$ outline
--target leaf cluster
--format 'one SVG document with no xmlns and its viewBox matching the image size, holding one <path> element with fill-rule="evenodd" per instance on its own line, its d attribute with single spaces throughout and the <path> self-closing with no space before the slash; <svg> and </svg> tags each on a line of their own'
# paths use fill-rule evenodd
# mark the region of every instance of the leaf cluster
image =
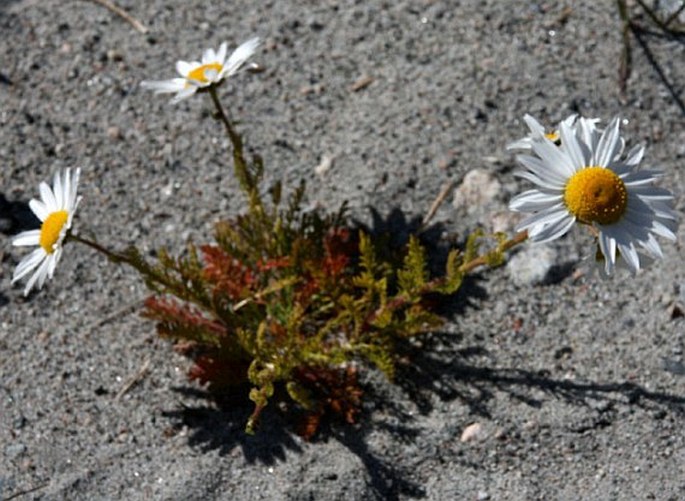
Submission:
<svg viewBox="0 0 685 501">
<path fill-rule="evenodd" d="M 134 249 L 128 249 L 125 260 L 142 274 L 154 294 L 145 304 L 144 315 L 156 321 L 159 335 L 174 341 L 178 350 L 194 360 L 189 376 L 218 390 L 250 384 L 249 397 L 255 405 L 245 430 L 253 433 L 262 411 L 278 389 L 306 413 L 301 430 L 305 436 L 312 436 L 325 413 L 333 412 L 349 423 L 356 420 L 362 395 L 357 378 L 357 369 L 372 364 L 392 379 L 395 375 L 398 341 L 429 330 L 442 322 L 426 299 L 429 294 L 453 294 L 462 283 L 464 263 L 478 252 L 475 238 L 467 244 L 463 255 L 454 249 L 449 255 L 444 276 L 430 277 L 425 249 L 417 237 L 412 236 L 398 261 L 383 256 L 383 240 L 351 226 L 344 206 L 334 215 L 304 209 L 305 186 L 303 182 L 283 201 L 280 182 L 268 191 L 268 205 L 260 192 L 263 172 L 262 159 L 255 155 L 249 162 L 243 153 L 241 138 L 228 126 L 233 144 L 233 160 L 236 176 L 248 201 L 246 213 L 216 225 L 214 243 L 198 246 L 190 244 L 184 257 L 174 258 L 162 251 L 156 264 L 150 264 Z"/>
</svg>

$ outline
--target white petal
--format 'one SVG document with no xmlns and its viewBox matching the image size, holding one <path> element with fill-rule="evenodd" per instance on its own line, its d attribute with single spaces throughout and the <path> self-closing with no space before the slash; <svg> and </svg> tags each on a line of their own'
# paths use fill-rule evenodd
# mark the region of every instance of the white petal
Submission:
<svg viewBox="0 0 685 501">
<path fill-rule="evenodd" d="M 569 125 L 563 122 L 560 125 L 561 149 L 568 155 L 576 171 L 588 166 L 588 162 L 590 159 L 585 157 L 585 155 L 579 144 L 575 134 L 569 126 Z"/>
<path fill-rule="evenodd" d="M 217 62 L 223 66 L 225 62 L 227 53 L 227 44 L 228 43 L 224 42 L 220 45 L 218 52 L 217 51 L 216 58 Z"/>
<path fill-rule="evenodd" d="M 63 197 L 63 188 L 61 174 L 59 170 L 54 173 L 53 190 L 57 206 L 61 209 L 59 210 L 64 209 L 65 205 L 64 204 L 65 201 Z"/>
<path fill-rule="evenodd" d="M 526 179 L 541 187 L 542 187 L 552 192 L 563 192 L 564 184 L 554 181 L 548 180 L 544 180 L 541 178 L 530 172 L 524 171 L 519 171 L 514 173 L 514 176 Z"/>
<path fill-rule="evenodd" d="M 528 150 L 532 149 L 532 139 L 529 137 L 528 137 L 509 143 L 506 147 L 507 151 L 516 150 Z"/>
<path fill-rule="evenodd" d="M 175 104 L 191 96 L 196 93 L 198 87 L 193 86 L 182 89 L 171 99 L 171 104 Z"/>
<path fill-rule="evenodd" d="M 639 164 L 644 154 L 644 147 L 640 145 L 637 145 L 628 152 L 627 157 L 624 161 L 616 163 L 612 166 L 612 170 L 618 175 L 622 177 L 627 174 L 635 170 L 635 169 Z"/>
<path fill-rule="evenodd" d="M 36 268 L 47 255 L 43 248 L 39 247 L 26 257 L 24 257 L 15 270 L 12 279 L 12 283 L 14 283 L 22 278 Z"/>
<path fill-rule="evenodd" d="M 639 257 L 633 243 L 631 242 L 628 244 L 619 244 L 618 247 L 622 258 L 633 273 L 637 273 L 640 269 L 640 262 Z"/>
<path fill-rule="evenodd" d="M 144 81 L 139 84 L 142 88 L 154 91 L 156 93 L 170 93 L 177 92 L 181 90 L 185 87 L 186 83 L 186 79 L 182 78 L 175 78 L 170 80 L 158 81 Z"/>
<path fill-rule="evenodd" d="M 41 222 L 44 222 L 51 212 L 50 212 L 45 204 L 41 200 L 33 199 L 29 201 L 29 206 L 33 212 Z"/>
<path fill-rule="evenodd" d="M 569 156 L 564 153 L 561 149 L 552 142 L 546 138 L 542 138 L 533 142 L 533 150 L 548 166 L 553 166 L 561 172 L 563 172 L 564 176 L 567 178 L 573 175 L 576 171 L 575 167 Z"/>
<path fill-rule="evenodd" d="M 221 73 L 222 78 L 233 74 L 244 64 L 246 60 L 254 54 L 260 42 L 260 38 L 256 37 L 241 44 L 231 55 L 225 65 Z"/>
<path fill-rule="evenodd" d="M 176 70 L 182 77 L 187 78 L 188 74 L 193 70 L 200 66 L 200 64 L 196 62 L 195 63 L 183 61 L 177 61 L 176 66 Z"/>
<path fill-rule="evenodd" d="M 78 185 L 80 178 L 81 168 L 76 168 L 73 178 L 71 180 L 71 186 L 69 192 L 69 212 L 71 217 L 75 213 L 79 203 L 82 197 L 77 197 L 77 193 Z"/>
<path fill-rule="evenodd" d="M 654 237 L 650 234 L 647 241 L 639 242 L 642 248 L 646 251 L 652 256 L 656 258 L 663 258 L 663 254 L 661 249 L 658 243 Z"/>
<path fill-rule="evenodd" d="M 61 209 L 57 206 L 57 202 L 51 189 L 45 182 L 41 182 L 39 186 L 40 193 L 44 203 L 49 212 L 55 212 Z"/>
<path fill-rule="evenodd" d="M 651 229 L 656 234 L 674 242 L 677 241 L 677 237 L 675 233 L 674 228 L 671 228 L 663 222 L 658 221 L 654 221 Z"/>
<path fill-rule="evenodd" d="M 63 197 L 64 209 L 71 213 L 72 209 L 72 194 L 75 193 L 75 189 L 72 183 L 71 174 L 71 169 L 67 168 L 64 172 L 63 189 Z"/>
<path fill-rule="evenodd" d="M 25 231 L 17 235 L 13 238 L 12 243 L 15 246 L 32 246 L 39 245 L 41 232 L 39 229 L 33 230 Z"/>
<path fill-rule="evenodd" d="M 566 124 L 568 127 L 573 128 L 577 118 L 578 118 L 577 114 L 572 114 L 562 121 L 562 123 Z"/>
<path fill-rule="evenodd" d="M 82 198 L 81 196 L 78 196 L 74 204 L 72 209 L 69 213 L 69 216 L 66 225 L 66 230 L 70 229 L 72 226 L 73 217 L 75 213 Z"/>
<path fill-rule="evenodd" d="M 41 266 L 42 272 L 38 278 L 37 286 L 39 290 L 42 289 L 45 282 L 47 278 L 51 278 L 57 263 L 57 253 L 53 253 L 47 257 L 45 262 Z"/>
<path fill-rule="evenodd" d="M 599 166 L 608 167 L 622 148 L 622 144 L 620 139 L 619 132 L 620 123 L 618 117 L 615 117 L 604 132 L 600 138 L 599 143 L 594 153 L 592 164 L 595 166 Z"/>
<path fill-rule="evenodd" d="M 215 51 L 213 49 L 209 48 L 204 51 L 202 58 L 202 64 L 204 65 L 213 63 L 217 60 Z"/>
<path fill-rule="evenodd" d="M 63 247 L 58 247 L 60 248 L 56 249 L 52 255 L 48 257 L 50 263 L 47 272 L 47 278 L 52 279 L 56 267 L 61 257 L 63 251 Z M 39 286 L 42 287 L 42 285 Z"/>
<path fill-rule="evenodd" d="M 608 225 L 603 225 L 595 224 L 602 234 L 606 235 L 619 243 L 627 244 L 631 239 L 632 236 L 628 230 L 628 227 L 619 223 Z"/>
<path fill-rule="evenodd" d="M 34 285 L 38 280 L 41 285 L 37 288 L 41 289 L 47 275 L 47 271 L 50 265 L 50 256 L 48 255 L 43 261 L 27 283 L 24 291 L 24 295 L 27 296 Z"/>
<path fill-rule="evenodd" d="M 531 240 L 541 243 L 552 241 L 562 236 L 569 231 L 575 222 L 575 218 L 569 214 L 566 214 L 566 217 L 562 218 L 555 222 L 547 225 L 543 227 L 532 236 Z"/>
<path fill-rule="evenodd" d="M 616 225 L 620 225 L 630 234 L 632 239 L 639 241 L 646 241 L 649 237 L 649 233 L 652 226 L 652 220 L 648 225 L 644 225 L 632 219 L 630 215 L 626 214 Z M 601 228 L 612 225 L 597 225 Z"/>
<path fill-rule="evenodd" d="M 516 231 L 520 231 L 531 228 L 530 232 L 535 233 L 540 231 L 541 227 L 545 225 L 555 223 L 564 218 L 570 216 L 563 204 L 559 204 L 532 215 L 525 219 L 516 227 Z"/>
<path fill-rule="evenodd" d="M 518 162 L 532 172 L 541 179 L 560 188 L 560 189 L 564 187 L 568 179 L 568 178 L 563 171 L 557 169 L 553 166 L 548 165 L 541 160 L 539 158 L 527 155 L 519 155 L 515 158 Z"/>
<path fill-rule="evenodd" d="M 509 206 L 510 210 L 521 212 L 535 212 L 546 209 L 559 203 L 562 201 L 562 194 L 552 194 L 544 193 L 538 190 L 530 190 L 516 196 L 510 201 Z"/>
<path fill-rule="evenodd" d="M 636 195 L 648 203 L 651 201 L 661 201 L 665 202 L 674 200 L 674 194 L 668 190 L 651 186 L 637 186 L 635 187 L 631 187 L 629 191 L 630 195 Z"/>
<path fill-rule="evenodd" d="M 596 147 L 599 137 L 599 131 L 596 125 L 600 120 L 598 119 L 588 119 L 583 117 L 579 117 L 575 125 L 577 133 L 581 142 L 581 148 L 583 144 L 589 151 L 593 151 Z"/>
<path fill-rule="evenodd" d="M 644 146 L 640 145 L 635 145 L 627 154 L 624 163 L 631 166 L 637 166 L 641 161 L 643 157 L 645 150 Z"/>
<path fill-rule="evenodd" d="M 658 201 L 650 201 L 649 206 L 657 217 L 671 220 L 675 221 L 678 219 L 678 215 L 673 209 L 671 204 Z"/>
<path fill-rule="evenodd" d="M 651 183 L 663 175 L 662 171 L 646 170 L 641 171 L 633 172 L 622 176 L 621 178 L 626 186 L 637 186 Z"/>
<path fill-rule="evenodd" d="M 601 251 L 604 256 L 605 260 L 605 265 L 604 270 L 607 275 L 611 275 L 613 271 L 616 261 L 616 242 L 605 233 L 601 231 L 599 237 L 599 242 Z"/>
<path fill-rule="evenodd" d="M 535 137 L 536 136 L 544 136 L 545 130 L 544 126 L 532 116 L 526 113 L 523 118 L 531 133 L 531 136 Z"/>
</svg>

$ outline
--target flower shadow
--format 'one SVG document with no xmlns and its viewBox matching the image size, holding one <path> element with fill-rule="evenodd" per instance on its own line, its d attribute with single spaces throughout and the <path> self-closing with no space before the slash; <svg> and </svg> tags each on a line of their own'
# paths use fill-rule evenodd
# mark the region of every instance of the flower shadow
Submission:
<svg viewBox="0 0 685 501">
<path fill-rule="evenodd" d="M 7 235 L 14 235 L 23 231 L 27 230 L 40 228 L 41 222 L 31 210 L 27 202 L 15 201 L 9 201 L 3 193 L 0 193 L 0 233 Z"/>
<path fill-rule="evenodd" d="M 553 378 L 548 371 L 536 371 L 523 368 L 492 367 L 488 364 L 468 362 L 473 358 L 485 359 L 490 354 L 485 347 L 479 346 L 455 348 L 454 334 L 439 333 L 432 336 L 421 351 L 415 354 L 410 364 L 402 367 L 398 376 L 398 383 L 412 400 L 418 403 L 422 413 L 427 414 L 433 409 L 432 395 L 444 401 L 459 400 L 468 406 L 472 414 L 488 418 L 492 417 L 490 404 L 496 402 L 496 392 L 506 393 L 512 400 L 518 401 L 535 408 L 541 408 L 548 400 L 540 396 L 540 392 L 552 398 L 578 407 L 603 408 L 619 405 L 626 405 L 652 411 L 664 412 L 669 411 L 685 416 L 685 396 L 649 390 L 638 384 L 630 381 L 603 382 L 587 380 L 580 381 Z M 443 349 L 434 350 L 430 343 L 440 344 Z"/>
</svg>

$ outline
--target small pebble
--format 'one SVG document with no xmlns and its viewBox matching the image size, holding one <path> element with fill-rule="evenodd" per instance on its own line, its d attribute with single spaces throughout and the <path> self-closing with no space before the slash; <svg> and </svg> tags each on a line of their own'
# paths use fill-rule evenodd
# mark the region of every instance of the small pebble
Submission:
<svg viewBox="0 0 685 501">
<path fill-rule="evenodd" d="M 461 435 L 460 441 L 464 443 L 474 441 L 479 441 L 486 437 L 484 433 L 483 426 L 479 423 L 474 423 L 467 426 L 463 431 Z"/>
<path fill-rule="evenodd" d="M 513 282 L 518 286 L 530 286 L 544 283 L 550 271 L 556 262 L 557 254 L 553 248 L 543 244 L 528 244 L 521 251 L 513 256 L 507 264 L 506 268 Z"/>
<path fill-rule="evenodd" d="M 332 155 L 324 154 L 321 159 L 320 163 L 315 167 L 315 171 L 317 175 L 322 176 L 328 172 L 332 168 L 334 161 L 335 157 Z"/>
<path fill-rule="evenodd" d="M 465 209 L 467 213 L 472 214 L 482 209 L 490 203 L 501 191 L 501 183 L 490 173 L 481 169 L 474 169 L 467 173 L 464 177 L 461 184 L 455 189 L 453 204 L 454 208 L 461 208 Z"/>
<path fill-rule="evenodd" d="M 24 444 L 20 443 L 9 445 L 5 447 L 5 454 L 8 458 L 12 460 L 17 458 L 25 452 L 27 448 Z"/>
<path fill-rule="evenodd" d="M 107 134 L 110 139 L 114 140 L 118 140 L 122 139 L 122 135 L 121 131 L 118 127 L 114 126 L 107 128 Z"/>
</svg>

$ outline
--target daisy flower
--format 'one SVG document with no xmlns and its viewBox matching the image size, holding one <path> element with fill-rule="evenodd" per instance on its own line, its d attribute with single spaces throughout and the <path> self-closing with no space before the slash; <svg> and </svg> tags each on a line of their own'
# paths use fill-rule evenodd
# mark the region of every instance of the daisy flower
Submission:
<svg viewBox="0 0 685 501">
<path fill-rule="evenodd" d="M 52 190 L 44 181 L 39 186 L 41 200 L 32 199 L 29 203 L 30 208 L 42 223 L 40 229 L 25 231 L 14 237 L 12 242 L 14 246 L 39 246 L 21 261 L 13 274 L 12 283 L 16 282 L 35 270 L 25 287 L 24 296 L 28 295 L 31 289 L 37 284 L 37 288 L 41 289 L 47 279 L 52 277 L 62 254 L 64 238 L 71 227 L 73 217 L 81 198 L 76 196 L 80 169 L 76 169 L 73 178 L 69 168 L 64 171 L 55 173 Z"/>
<path fill-rule="evenodd" d="M 662 258 L 662 252 L 655 235 L 675 241 L 676 215 L 672 208 L 673 196 L 671 192 L 651 185 L 661 174 L 654 170 L 637 170 L 645 150 L 640 145 L 631 149 L 624 158 L 622 154 L 624 142 L 619 133 L 619 119 L 615 118 L 601 134 L 592 120 L 578 120 L 573 127 L 565 121 L 559 124 L 559 146 L 540 133 L 531 142 L 531 155 L 520 155 L 516 158 L 527 170 L 518 174 L 538 186 L 515 197 L 510 203 L 510 210 L 533 213 L 519 224 L 517 231 L 527 230 L 530 240 L 538 242 L 551 241 L 564 235 L 576 222 L 591 227 L 604 259 L 604 274 L 612 275 L 619 257 L 634 274 L 641 268 L 640 254 L 654 258 Z"/>
<path fill-rule="evenodd" d="M 559 131 L 557 130 L 547 131 L 543 125 L 536 119 L 527 113 L 523 118 L 530 131 L 530 135 L 506 145 L 507 150 L 531 150 L 533 141 L 537 136 L 543 135 L 553 142 L 558 143 L 559 141 Z M 576 115 L 572 115 L 563 121 L 571 127 L 576 120 Z"/>
<path fill-rule="evenodd" d="M 202 61 L 196 61 L 188 62 L 179 60 L 176 64 L 176 70 L 183 77 L 160 81 L 141 81 L 141 87 L 152 90 L 156 93 L 176 93 L 171 102 L 176 103 L 195 94 L 199 90 L 216 84 L 238 72 L 244 64 L 254 53 L 259 44 L 259 38 L 255 37 L 243 43 L 227 58 L 227 42 L 222 43 L 217 52 L 212 49 L 206 49 L 202 57 Z"/>
</svg>

